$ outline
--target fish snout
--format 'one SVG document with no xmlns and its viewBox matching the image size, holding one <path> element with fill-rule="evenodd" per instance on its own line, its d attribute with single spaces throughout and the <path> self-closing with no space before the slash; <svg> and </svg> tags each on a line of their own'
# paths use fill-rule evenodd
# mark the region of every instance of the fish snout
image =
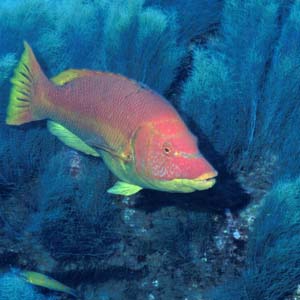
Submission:
<svg viewBox="0 0 300 300">
<path fill-rule="evenodd" d="M 210 171 L 199 176 L 200 177 L 195 178 L 196 182 L 197 180 L 200 181 L 206 181 L 214 179 L 218 176 L 218 172 L 216 170 L 212 169 L 212 171 Z"/>
<path fill-rule="evenodd" d="M 213 187 L 216 182 L 216 178 L 218 174 L 218 173 L 212 166 L 204 157 L 199 157 L 197 161 L 194 162 L 194 177 L 190 179 L 187 183 L 187 185 L 188 185 L 196 190 L 205 190 L 210 188 Z"/>
<path fill-rule="evenodd" d="M 202 181 L 211 179 L 215 178 L 218 174 L 218 173 L 210 163 L 200 154 L 189 160 L 190 169 L 189 167 L 189 178 L 198 181 Z"/>
</svg>

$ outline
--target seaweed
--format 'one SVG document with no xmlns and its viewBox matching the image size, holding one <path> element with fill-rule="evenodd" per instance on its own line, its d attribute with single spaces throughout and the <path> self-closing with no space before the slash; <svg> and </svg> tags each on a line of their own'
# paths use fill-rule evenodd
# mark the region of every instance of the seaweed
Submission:
<svg viewBox="0 0 300 300">
<path fill-rule="evenodd" d="M 166 10 L 170 10 L 174 11 L 180 27 L 179 32 L 179 40 L 185 44 L 189 44 L 194 39 L 212 30 L 212 28 L 217 27 L 220 21 L 223 4 L 221 0 L 204 0 L 200 1 L 188 0 L 147 0 L 145 4 L 157 6 Z"/>
<path fill-rule="evenodd" d="M 300 23 L 299 19 L 300 13 L 300 3 L 296 1 L 294 5 L 290 5 L 289 14 L 284 18 L 282 28 L 274 52 L 270 65 L 263 92 L 263 96 L 257 107 L 258 112 L 257 117 L 257 122 L 255 130 L 255 142 L 251 148 L 260 149 L 264 148 L 267 155 L 275 157 L 277 167 L 274 173 L 275 180 L 281 180 L 284 178 L 293 178 L 298 176 L 300 168 L 299 161 L 299 148 L 300 148 L 297 130 L 299 126 L 299 109 L 298 101 L 300 89 L 299 82 L 299 63 L 300 65 L 299 55 L 300 47 L 298 42 L 300 35 Z M 253 154 L 255 159 L 257 155 Z M 265 148 L 266 142 L 268 146 Z"/>
<path fill-rule="evenodd" d="M 300 278 L 300 253 L 299 248 L 300 238 L 298 233 L 300 229 L 300 179 L 290 182 L 280 182 L 267 194 L 263 200 L 263 204 L 253 225 L 253 230 L 249 237 L 245 262 L 245 267 L 242 271 L 240 277 L 227 279 L 225 283 L 206 292 L 206 297 L 211 300 L 218 299 L 240 299 L 238 300 L 273 299 L 278 300 L 292 294 L 296 291 Z"/>
<path fill-rule="evenodd" d="M 47 169 L 39 176 L 38 190 L 36 195 L 35 212 L 32 214 L 25 230 L 35 236 L 45 248 L 50 250 L 52 257 L 56 259 L 61 259 L 81 256 L 81 260 L 85 257 L 98 257 L 98 259 L 103 259 L 110 255 L 114 248 L 114 244 L 119 240 L 116 224 L 116 208 L 111 202 L 111 198 L 105 194 L 108 180 L 108 171 L 101 161 L 96 162 L 86 157 L 82 157 L 72 150 L 68 150 L 60 153 L 50 159 Z M 78 169 L 74 170 L 72 166 L 74 159 L 81 160 L 77 164 Z"/>
<path fill-rule="evenodd" d="M 281 299 L 294 292 L 300 279 L 299 226 L 299 170 L 299 69 L 300 5 L 298 1 L 260 0 L 195 1 L 153 0 L 112 1 L 104 0 L 45 1 L 37 0 L 3 0 L 0 5 L 0 80 L 1 92 L 0 115 L 0 235 L 1 268 L 13 265 L 56 273 L 64 281 L 71 281 L 89 298 L 183 298 L 198 299 L 205 284 L 211 288 L 205 292 L 205 299 Z M 23 47 L 22 40 L 27 40 L 34 50 L 47 76 L 51 77 L 68 68 L 82 68 L 119 73 L 140 82 L 171 98 L 192 131 L 199 139 L 200 149 L 219 172 L 218 182 L 212 190 L 187 195 L 167 194 L 156 191 L 146 191 L 129 199 L 109 195 L 105 192 L 115 181 L 100 159 L 92 158 L 67 148 L 47 132 L 43 121 L 12 128 L 4 125 L 6 101 L 9 97 L 9 79 Z M 249 205 L 257 205 L 266 192 L 246 245 L 247 232 L 239 232 L 245 239 L 223 242 L 228 249 L 217 249 L 216 236 L 232 239 L 232 232 L 219 232 L 227 226 L 220 214 L 227 207 L 238 209 L 248 201 L 249 197 L 237 181 L 241 181 L 252 198 Z M 47 299 L 9 273 L 0 276 L 0 298 L 5 292 L 4 298 L 15 289 L 16 294 L 6 299 L 38 297 Z M 17 290 L 16 286 L 29 293 L 27 297 Z M 239 254 L 229 253 L 237 245 Z M 232 212 L 232 219 L 241 212 L 237 210 Z M 235 265 L 227 274 L 224 269 Z"/>
<path fill-rule="evenodd" d="M 178 43 L 178 26 L 173 13 L 150 7 L 143 7 L 144 0 L 135 0 L 127 2 L 117 0 L 113 2 L 109 1 L 85 1 L 76 0 L 71 2 L 66 0 L 57 3 L 53 1 L 28 0 L 24 1 L 17 1 L 12 5 L 10 1 L 1 2 L 0 20 L 2 20 L 0 29 L 2 33 L 0 43 L 2 47 L 0 52 L 6 60 L 6 65 L 13 66 L 8 59 L 20 52 L 22 48 L 22 40 L 27 40 L 36 51 L 38 57 L 50 77 L 68 68 L 87 68 L 120 73 L 148 85 L 160 92 L 167 89 L 175 75 L 175 70 L 179 66 L 183 51 L 183 46 Z M 4 80 L 8 71 L 0 77 Z M 17 25 L 23 23 L 22 28 Z M 38 14 L 32 13 L 39 10 Z"/>
<path fill-rule="evenodd" d="M 272 49 L 279 35 L 278 20 L 280 10 L 279 0 L 261 1 L 254 0 L 248 1 L 231 0 L 224 3 L 219 33 L 208 40 L 207 45 L 194 49 L 194 59 L 191 74 L 183 88 L 180 105 L 181 110 L 187 114 L 207 135 L 209 140 L 218 152 L 224 155 L 229 168 L 234 165 L 236 171 L 245 164 L 247 168 L 248 148 L 253 143 L 258 101 L 261 99 L 262 92 L 261 87 L 268 62 L 272 53 Z"/>
</svg>

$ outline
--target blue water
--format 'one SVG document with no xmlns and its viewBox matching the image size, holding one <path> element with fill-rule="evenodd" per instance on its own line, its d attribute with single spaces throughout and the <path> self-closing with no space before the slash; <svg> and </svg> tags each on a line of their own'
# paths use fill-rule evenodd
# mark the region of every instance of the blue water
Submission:
<svg viewBox="0 0 300 300">
<path fill-rule="evenodd" d="M 300 185 L 299 181 L 300 163 L 300 101 L 300 2 L 296 0 L 129 0 L 61 0 L 2 0 L 0 4 L 0 269 L 0 300 L 69 299 L 75 298 L 66 292 L 68 287 L 75 289 L 80 299 L 93 300 L 137 299 L 160 300 L 184 299 L 189 300 L 263 300 L 298 299 L 297 289 L 300 282 Z M 88 69 L 121 74 L 145 85 L 167 98 L 174 106 L 198 140 L 199 149 L 219 172 L 216 185 L 208 190 L 185 194 L 143 190 L 130 197 L 113 195 L 106 192 L 117 180 L 100 158 L 89 156 L 66 146 L 48 132 L 45 120 L 9 127 L 5 122 L 11 87 L 10 81 L 24 49 L 23 40 L 30 44 L 47 77 L 52 77 L 67 69 Z M 20 274 L 26 270 L 45 274 L 65 285 L 61 291 L 28 283 Z"/>
</svg>

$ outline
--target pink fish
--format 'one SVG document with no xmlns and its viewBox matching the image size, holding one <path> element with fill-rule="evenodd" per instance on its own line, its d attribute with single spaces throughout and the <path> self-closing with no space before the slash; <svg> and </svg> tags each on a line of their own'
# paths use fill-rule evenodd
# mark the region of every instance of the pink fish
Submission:
<svg viewBox="0 0 300 300">
<path fill-rule="evenodd" d="M 50 80 L 43 73 L 29 45 L 25 42 L 25 50 L 12 78 L 12 87 L 6 122 L 10 125 L 18 125 L 36 120 L 47 119 L 49 131 L 70 147 L 96 157 L 101 157 L 107 166 L 120 180 L 107 191 L 116 194 L 129 195 L 133 194 L 144 188 L 173 192 L 182 192 L 186 193 L 211 188 L 214 184 L 217 173 L 199 151 L 196 138 L 189 130 L 171 104 L 160 95 L 139 83 L 117 74 L 84 70 L 67 70 Z"/>
</svg>

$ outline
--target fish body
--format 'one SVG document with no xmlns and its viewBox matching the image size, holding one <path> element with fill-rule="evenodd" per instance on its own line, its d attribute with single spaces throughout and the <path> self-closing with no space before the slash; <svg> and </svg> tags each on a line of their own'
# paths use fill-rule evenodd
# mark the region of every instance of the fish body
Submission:
<svg viewBox="0 0 300 300">
<path fill-rule="evenodd" d="M 123 76 L 117 74 L 84 70 L 70 70 L 63 72 L 49 81 L 42 71 L 29 45 L 25 42 L 25 49 L 12 81 L 13 85 L 8 109 L 6 123 L 12 125 L 18 125 L 35 120 L 47 119 L 50 132 L 55 135 L 68 146 L 90 155 L 101 157 L 112 172 L 118 177 L 119 181 L 107 191 L 113 193 L 127 195 L 133 194 L 144 188 L 173 192 L 189 192 L 211 188 L 214 184 L 217 173 L 198 150 L 196 139 L 188 129 L 174 108 L 162 97 L 148 88 Z"/>
<path fill-rule="evenodd" d="M 30 284 L 46 288 L 52 290 L 66 293 L 71 295 L 75 297 L 79 297 L 77 291 L 69 287 L 50 277 L 46 275 L 36 272 L 33 271 L 19 270 L 17 274 L 23 279 Z"/>
</svg>

